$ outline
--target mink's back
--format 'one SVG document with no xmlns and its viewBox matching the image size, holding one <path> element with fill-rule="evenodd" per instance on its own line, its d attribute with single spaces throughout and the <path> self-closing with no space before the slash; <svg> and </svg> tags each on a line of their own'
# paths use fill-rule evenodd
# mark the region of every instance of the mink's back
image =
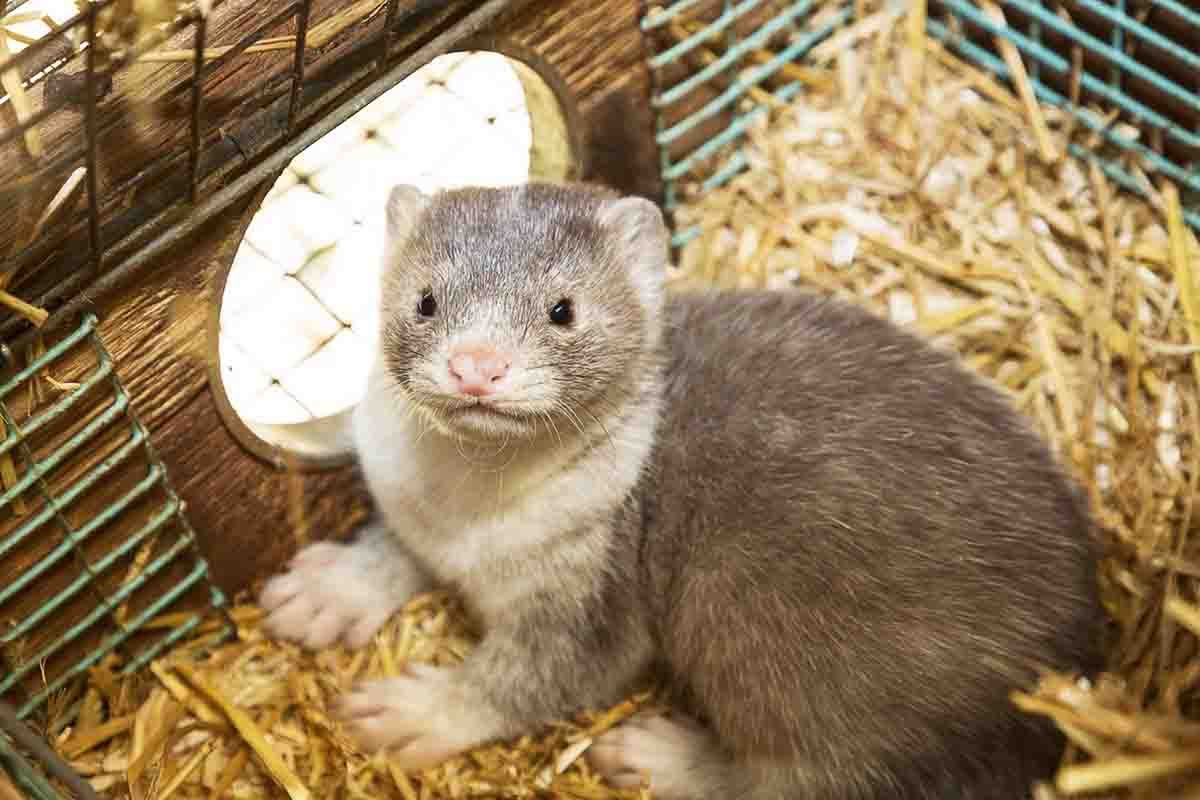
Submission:
<svg viewBox="0 0 1200 800">
<path fill-rule="evenodd" d="M 1016 798 L 1054 765 L 1061 742 L 1050 728 L 1012 710 L 1007 692 L 1029 683 L 1037 667 L 1095 670 L 1100 613 L 1095 582 L 1095 548 L 1087 504 L 1039 438 L 1004 398 L 946 354 L 859 308 L 803 293 L 727 292 L 675 296 L 667 303 L 664 411 L 644 497 L 646 530 L 642 561 L 667 667 L 682 695 L 742 757 L 802 765 L 807 798 Z"/>
</svg>

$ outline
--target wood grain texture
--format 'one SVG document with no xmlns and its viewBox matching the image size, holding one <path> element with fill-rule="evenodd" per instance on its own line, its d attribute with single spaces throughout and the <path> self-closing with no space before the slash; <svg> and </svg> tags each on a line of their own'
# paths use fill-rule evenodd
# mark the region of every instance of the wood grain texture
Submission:
<svg viewBox="0 0 1200 800">
<path fill-rule="evenodd" d="M 616 190 L 657 199 L 661 196 L 657 149 L 653 142 L 654 118 L 650 106 L 650 77 L 645 58 L 645 42 L 639 27 L 639 0 L 611 0 L 595 3 L 553 0 L 533 0 L 513 9 L 492 31 L 469 44 L 500 51 L 519 59 L 527 51 L 553 71 L 566 87 L 571 101 L 577 108 L 582 137 L 583 179 L 612 186 Z"/>
<path fill-rule="evenodd" d="M 108 350 L 122 384 L 165 466 L 217 583 L 231 593 L 247 588 L 255 576 L 276 570 L 297 548 L 288 481 L 301 480 L 306 530 L 322 538 L 345 538 L 365 518 L 366 494 L 350 468 L 291 476 L 252 456 L 236 443 L 218 414 L 210 383 L 206 341 L 212 308 L 211 279 L 228 262 L 258 198 L 254 196 L 188 240 L 129 291 L 107 302 L 97 334 Z M 161 486 L 157 486 L 90 534 L 2 608 L 5 624 L 17 625 L 85 575 L 85 564 L 100 565 L 165 508 L 168 498 Z M 52 554 L 75 531 L 84 531 L 116 500 L 135 489 L 151 469 L 148 453 L 139 448 L 111 469 L 91 489 L 63 506 L 63 517 L 50 519 L 0 560 L 0 587 L 7 586 Z M 104 598 L 111 597 L 134 572 L 182 540 L 184 529 L 172 521 L 144 547 L 140 545 L 96 573 L 96 578 L 29 633 L 0 649 L 0 675 L 30 661 L 48 644 L 86 618 Z M 50 496 L 60 498 L 77 485 L 78 479 L 131 440 L 131 420 L 119 415 L 46 475 L 42 485 Z M 113 405 L 117 393 L 104 381 L 60 417 L 27 440 L 32 456 L 43 462 Z M 115 630 L 114 615 L 108 614 L 28 674 L 14 699 L 23 700 L 62 674 Z M 179 584 L 195 563 L 188 550 L 130 596 L 128 620 Z M 85 339 L 52 366 L 47 374 L 62 383 L 83 380 L 97 368 L 96 356 Z M 0 511 L 0 542 L 47 507 L 43 491 L 25 491 L 25 514 Z M 58 397 L 47 382 L 39 387 L 46 399 L 40 402 L 24 388 L 7 401 L 8 412 L 21 424 Z M 198 609 L 210 599 L 205 587 L 197 587 L 167 610 Z M 134 655 L 154 639 L 142 635 L 120 651 Z M 17 459 L 18 474 L 27 474 L 29 458 Z M 69 328 L 48 339 L 52 346 Z"/>
<path fill-rule="evenodd" d="M 0 540 L 5 554 L 0 559 L 0 595 L 12 590 L 12 596 L 0 600 L 0 661 L 6 665 L 0 674 L 19 669 L 24 671 L 22 699 L 51 685 L 70 670 L 82 654 L 95 652 L 114 631 L 118 623 L 136 619 L 140 613 L 159 613 L 202 603 L 208 595 L 206 587 L 197 584 L 178 607 L 147 611 L 152 604 L 175 589 L 198 566 L 194 550 L 188 546 L 188 531 L 145 443 L 145 433 L 122 403 L 127 397 L 103 370 L 107 368 L 91 338 L 82 339 L 5 399 L 5 409 L 24 435 L 14 451 L 16 472 L 22 479 L 37 473 L 37 480 L 22 494 L 21 501 L 0 510 Z M 154 637 L 136 636 L 120 648 L 127 655 L 139 653 Z M 76 330 L 68 327 L 47 338 L 51 347 Z M 114 604 L 97 619 L 93 613 L 106 600 Z M 53 644 L 69 631 L 72 638 L 65 648 Z M 49 614 L 43 606 L 53 596 L 55 605 Z"/>
<path fill-rule="evenodd" d="M 608 0 L 604 2 L 589 2 L 553 0 L 534 0 L 520 5 L 496 26 L 497 34 L 511 37 L 545 57 L 559 72 L 574 94 L 577 103 L 585 110 L 613 89 L 638 80 L 645 67 L 637 18 L 638 0 Z"/>
<path fill-rule="evenodd" d="M 289 475 L 243 449 L 231 434 L 217 410 L 209 377 L 209 340 L 213 333 L 212 318 L 218 299 L 209 291 L 217 274 L 231 262 L 244 227 L 255 210 L 257 197 L 251 197 L 179 248 L 179 261 L 168 259 L 133 290 L 112 301 L 100 329 L 177 490 L 189 505 L 187 511 L 219 585 L 231 594 L 248 588 L 254 578 L 275 570 L 294 553 L 298 544 L 289 515 L 288 481 L 302 480 L 308 528 L 315 536 L 341 538 L 349 534 L 366 514 L 366 495 L 352 468 Z"/>
</svg>

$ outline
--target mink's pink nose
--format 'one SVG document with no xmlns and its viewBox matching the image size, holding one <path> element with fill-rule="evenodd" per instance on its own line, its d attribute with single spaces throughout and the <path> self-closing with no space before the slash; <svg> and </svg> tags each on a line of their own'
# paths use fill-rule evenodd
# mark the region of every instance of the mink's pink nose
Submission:
<svg viewBox="0 0 1200 800">
<path fill-rule="evenodd" d="M 458 391 L 462 394 L 477 396 L 486 396 L 493 393 L 502 379 L 507 375 L 510 367 L 510 359 L 504 354 L 491 347 L 485 346 L 459 348 L 452 352 L 449 361 L 449 372 Z"/>
</svg>

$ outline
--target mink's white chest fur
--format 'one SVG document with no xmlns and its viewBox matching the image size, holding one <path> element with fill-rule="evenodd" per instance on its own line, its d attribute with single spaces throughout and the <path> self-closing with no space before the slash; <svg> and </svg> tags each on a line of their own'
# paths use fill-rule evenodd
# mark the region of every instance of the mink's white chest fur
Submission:
<svg viewBox="0 0 1200 800">
<path fill-rule="evenodd" d="M 553 588 L 554 574 L 565 575 L 602 563 L 606 529 L 605 517 L 635 483 L 651 435 L 618 437 L 586 452 L 549 445 L 535 447 L 493 444 L 478 447 L 441 434 L 407 408 L 381 365 L 375 365 L 364 399 L 354 414 L 354 437 L 359 460 L 376 506 L 387 526 L 440 584 L 456 586 L 470 605 L 487 617 L 534 591 Z"/>
</svg>

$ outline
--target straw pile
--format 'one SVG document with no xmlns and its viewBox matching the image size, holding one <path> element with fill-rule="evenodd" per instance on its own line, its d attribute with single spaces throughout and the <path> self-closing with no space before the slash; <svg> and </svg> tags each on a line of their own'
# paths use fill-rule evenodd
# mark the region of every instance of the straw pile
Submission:
<svg viewBox="0 0 1200 800">
<path fill-rule="evenodd" d="M 1200 511 L 1192 508 L 1200 478 L 1200 245 L 1182 222 L 1178 192 L 1129 164 L 1153 196 L 1150 203 L 1114 190 L 1097 167 L 1065 156 L 1069 142 L 1098 152 L 1100 145 L 1066 114 L 1028 102 L 944 51 L 904 17 L 881 11 L 867 15 L 817 48 L 813 61 L 831 68 L 828 81 L 809 81 L 809 91 L 752 133 L 747 153 L 753 167 L 723 189 L 695 199 L 679 215 L 681 229 L 698 224 L 702 233 L 685 247 L 675 279 L 678 285 L 805 286 L 844 297 L 924 333 L 1006 389 L 1090 490 L 1110 552 L 1101 567 L 1106 606 L 1113 619 L 1110 672 L 1093 688 L 1054 674 L 1012 698 L 1024 711 L 1051 716 L 1072 741 L 1063 768 L 1041 797 L 1120 789 L 1137 798 L 1200 797 L 1200 606 L 1196 605 L 1200 586 Z"/>
<path fill-rule="evenodd" d="M 702 233 L 684 248 L 675 284 L 803 285 L 843 296 L 923 331 L 1009 391 L 1090 490 L 1110 552 L 1101 567 L 1107 608 L 1113 617 L 1110 670 L 1095 686 L 1048 674 L 1037 687 L 1014 687 L 1013 703 L 1054 719 L 1072 741 L 1053 784 L 1038 787 L 1039 800 L 1105 790 L 1127 798 L 1200 797 L 1200 724 L 1197 706 L 1200 562 L 1191 503 L 1200 480 L 1200 422 L 1196 391 L 1200 374 L 1200 247 L 1181 222 L 1178 196 L 1171 187 L 1151 188 L 1151 203 L 1115 192 L 1096 169 L 1064 157 L 1068 141 L 1096 147 L 1064 114 L 1029 103 L 952 57 L 900 16 L 863 10 L 857 22 L 820 47 L 801 75 L 809 91 L 750 135 L 751 171 L 680 210 L 680 229 L 698 223 Z M 600 785 L 581 756 L 593 736 L 650 700 L 645 694 L 605 713 L 588 713 L 543 735 L 486 747 L 421 774 L 407 775 L 354 751 L 327 714 L 330 701 L 355 678 L 389 674 L 408 658 L 443 663 L 462 658 L 472 637 L 450 598 L 429 595 L 413 602 L 364 653 L 332 651 L 313 656 L 263 638 L 253 606 L 235 608 L 240 640 L 223 646 L 201 639 L 181 648 L 140 679 L 117 681 L 109 664 L 95 670 L 82 716 L 55 743 L 98 786 L 120 797 L 526 797 L 615 798 L 627 796 Z"/>
<path fill-rule="evenodd" d="M 395 676 L 406 661 L 447 665 L 459 662 L 472 645 L 472 634 L 452 599 L 439 593 L 419 597 L 380 632 L 370 647 L 353 653 L 340 647 L 313 655 L 293 646 L 267 640 L 258 628 L 262 611 L 251 605 L 236 606 L 231 613 L 239 634 L 236 640 L 222 644 L 218 620 L 196 639 L 152 665 L 149 675 L 119 679 L 116 660 L 94 669 L 81 715 L 53 741 L 58 751 L 101 792 L 113 797 L 153 800 L 172 798 L 288 798 L 295 800 L 338 798 L 516 798 L 553 797 L 589 800 L 649 797 L 639 792 L 615 792 L 603 786 L 582 757 L 594 737 L 631 715 L 650 698 L 642 694 L 603 712 L 584 713 L 542 735 L 482 748 L 420 773 L 405 774 L 379 756 L 369 757 L 357 751 L 330 714 L 331 704 L 357 680 Z M 178 623 L 168 617 L 154 624 L 165 626 Z"/>
</svg>

